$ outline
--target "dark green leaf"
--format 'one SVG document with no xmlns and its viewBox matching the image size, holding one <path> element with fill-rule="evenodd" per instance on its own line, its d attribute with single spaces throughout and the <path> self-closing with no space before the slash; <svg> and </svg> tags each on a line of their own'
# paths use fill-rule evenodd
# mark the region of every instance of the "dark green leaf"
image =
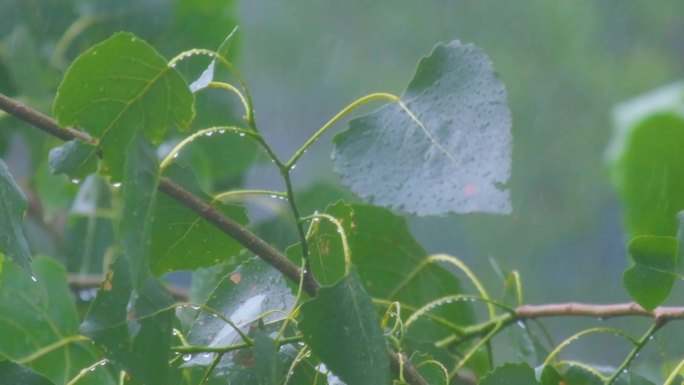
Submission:
<svg viewBox="0 0 684 385">
<path fill-rule="evenodd" d="M 349 129 L 335 136 L 335 169 L 342 177 L 343 182 L 357 194 L 375 204 L 391 208 L 397 212 L 424 215 L 433 215 L 449 213 L 487 212 L 505 214 L 512 212 L 508 191 L 504 186 L 510 176 L 511 158 L 511 120 L 504 88 L 485 53 L 474 46 L 454 41 L 436 47 L 430 56 L 422 59 L 412 80 L 401 98 L 413 116 L 397 104 L 388 105 L 371 114 L 350 122 Z"/>
<path fill-rule="evenodd" d="M 126 151 L 126 161 L 123 185 L 123 194 L 124 206 L 119 230 L 121 235 L 122 251 L 128 258 L 133 284 L 136 289 L 145 282 L 150 272 L 149 268 L 150 258 L 149 253 L 154 204 L 156 196 L 159 176 L 159 164 L 155 150 L 140 133 L 136 133 Z"/>
<path fill-rule="evenodd" d="M 678 240 L 673 237 L 649 236 L 641 236 L 632 240 L 627 247 L 634 265 L 625 271 L 622 282 L 632 298 L 646 310 L 652 310 L 663 302 L 670 294 L 675 278 L 674 271 L 678 254 Z"/>
<path fill-rule="evenodd" d="M 615 144 L 612 153 L 611 176 L 621 198 L 625 210 L 625 219 L 630 238 L 642 235 L 652 235 L 675 236 L 677 229 L 675 218 L 677 213 L 684 209 L 684 179 L 680 176 L 684 167 L 684 120 L 678 113 L 657 113 L 642 119 L 625 128 L 614 140 L 621 144 Z"/>
<path fill-rule="evenodd" d="M 485 376 L 480 383 L 482 385 L 535 385 L 539 384 L 535 377 L 534 370 L 526 363 L 506 363 L 494 369 L 494 371 Z"/>
<path fill-rule="evenodd" d="M 243 263 L 238 269 L 229 274 L 226 274 L 207 301 L 205 305 L 218 311 L 246 333 L 249 328 L 260 316 L 269 311 L 277 311 L 262 319 L 266 322 L 281 318 L 283 314 L 290 311 L 294 303 L 294 299 L 284 281 L 283 277 L 280 273 L 260 259 L 253 258 Z M 225 346 L 243 342 L 234 328 L 218 317 L 202 311 L 192 326 L 187 336 L 188 340 L 191 344 L 202 346 Z M 188 361 L 188 365 L 208 365 L 213 357 L 209 356 L 199 355 Z M 225 357 L 218 367 L 227 367 L 239 372 L 240 365 L 234 365 L 233 360 L 238 361 L 240 357 Z"/>
<path fill-rule="evenodd" d="M 166 195 L 160 194 L 157 198 L 153 213 L 152 242 L 150 249 L 151 266 L 154 274 L 160 275 L 167 272 L 177 270 L 193 270 L 200 267 L 207 267 L 227 260 L 238 255 L 244 247 L 204 220 L 197 214 Z M 172 165 L 165 170 L 166 175 L 171 177 L 175 181 L 202 198 L 209 199 L 198 186 L 191 171 Z M 245 209 L 240 206 L 217 202 L 213 205 L 226 215 L 239 223 L 244 224 L 248 222 Z"/>
<path fill-rule="evenodd" d="M 31 257 L 24 233 L 23 224 L 23 218 L 28 206 L 27 201 L 23 193 L 17 185 L 5 164 L 0 159 L 0 253 L 9 256 L 12 260 L 23 268 L 26 272 L 30 272 L 30 263 Z"/>
<path fill-rule="evenodd" d="M 121 369 L 127 371 L 135 383 L 151 385 L 166 385 L 171 383 L 173 374 L 169 367 L 171 335 L 174 317 L 174 310 L 169 308 L 174 301 L 166 290 L 155 280 L 149 278 L 143 287 L 134 295 L 130 271 L 125 257 L 119 257 L 110 267 L 81 327 L 81 332 L 92 339 L 104 351 L 107 358 Z M 134 324 L 128 325 L 128 319 L 135 320 Z M 135 304 L 129 307 L 129 303 Z"/>
<path fill-rule="evenodd" d="M 253 336 L 254 340 L 254 347 L 255 369 L 259 385 L 278 385 L 281 381 L 282 370 L 280 360 L 278 356 L 278 347 L 275 341 L 262 331 L 256 331 Z"/>
<path fill-rule="evenodd" d="M 647 379 L 634 373 L 630 372 L 629 377 L 629 385 L 654 385 L 656 384 Z"/>
<path fill-rule="evenodd" d="M 427 254 L 412 236 L 404 219 L 393 214 L 385 209 L 367 205 L 339 202 L 327 208 L 326 213 L 336 218 L 342 225 L 348 241 L 352 260 L 364 285 L 372 297 L 390 301 L 398 301 L 409 307 L 418 308 L 437 298 L 462 293 L 458 278 L 439 265 L 429 264 L 415 274 L 415 270 L 425 261 Z M 343 250 L 340 234 L 335 226 L 324 218 L 314 224 L 313 238 L 310 243 L 311 263 L 312 274 L 324 285 L 328 285 L 340 279 L 344 273 Z M 472 310 L 467 303 L 459 302 L 437 307 L 430 313 L 457 325 L 467 325 L 473 320 Z M 426 321 L 425 327 L 415 327 L 414 336 L 433 342 L 448 335 L 454 331 Z M 402 311 L 402 316 L 408 316 L 411 312 L 406 307 Z M 299 247 L 289 249 L 290 254 L 299 253 Z M 300 257 L 294 257 L 298 264 Z"/>
<path fill-rule="evenodd" d="M 62 126 L 78 126 L 100 140 L 103 148 L 103 172 L 111 176 L 114 182 L 122 181 L 125 158 L 125 149 L 136 131 L 140 131 L 154 144 L 159 144 L 169 128 L 176 126 L 182 131 L 187 129 L 194 116 L 194 99 L 185 81 L 177 71 L 167 65 L 166 60 L 145 42 L 128 33 L 118 33 L 107 40 L 90 48 L 75 61 L 67 72 L 58 90 L 54 105 L 54 114 Z"/>
<path fill-rule="evenodd" d="M 53 349 L 27 363 L 28 366 L 46 376 L 56 383 L 61 384 L 77 375 L 81 369 L 94 363 L 100 359 L 93 349 L 90 343 L 78 342 L 78 321 L 73 298 L 69 289 L 66 272 L 57 260 L 39 257 L 32 262 L 36 278 L 35 282 L 14 265 L 6 265 L 5 270 L 0 278 L 0 350 L 0 356 L 15 361 L 20 361 L 52 345 L 63 343 L 65 345 Z M 106 371 L 97 370 L 85 377 L 79 383 L 85 385 L 98 385 L 114 383 Z M 23 384 L 21 381 L 11 384 Z M 67 342 L 70 338 L 76 341 Z"/>
<path fill-rule="evenodd" d="M 17 86 L 19 92 L 23 95 L 35 98 L 40 98 L 45 96 L 48 90 L 47 83 L 48 78 L 46 74 L 44 61 L 40 54 L 40 49 L 36 44 L 28 28 L 23 24 L 19 24 L 6 39 L 6 47 L 8 52 L 4 52 L 3 56 L 6 60 L 7 65 L 12 76 L 13 84 Z"/>
<path fill-rule="evenodd" d="M 348 385 L 374 385 L 388 383 L 389 363 L 387 347 L 372 301 L 360 283 L 358 275 L 353 271 L 333 286 L 321 288 L 317 296 L 303 304 L 301 308 L 302 319 L 299 325 L 305 340 L 312 350 L 326 365 L 332 372 Z"/>
<path fill-rule="evenodd" d="M 0 360 L 0 385 L 54 385 L 54 383 L 42 375 L 28 368 L 12 362 L 3 360 Z"/>
<path fill-rule="evenodd" d="M 53 148 L 48 155 L 50 171 L 54 174 L 66 174 L 71 180 L 83 180 L 87 176 L 95 172 L 98 160 L 95 147 L 85 142 L 78 140 L 72 140 L 61 146 Z"/>
<path fill-rule="evenodd" d="M 604 381 L 594 373 L 591 372 L 582 367 L 578 366 L 570 366 L 563 375 L 563 379 L 566 385 L 605 385 Z"/>
<path fill-rule="evenodd" d="M 550 365 L 546 365 L 543 369 L 541 375 L 541 385 L 560 385 L 562 382 L 562 378 L 555 368 Z"/>
</svg>

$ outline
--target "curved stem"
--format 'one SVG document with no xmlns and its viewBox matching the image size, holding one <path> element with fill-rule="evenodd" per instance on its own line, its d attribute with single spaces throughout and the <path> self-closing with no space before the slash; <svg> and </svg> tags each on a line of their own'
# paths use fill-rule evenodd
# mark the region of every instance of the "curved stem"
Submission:
<svg viewBox="0 0 684 385">
<path fill-rule="evenodd" d="M 74 40 L 86 29 L 98 21 L 100 19 L 92 15 L 83 15 L 73 22 L 62 35 L 56 44 L 52 54 L 49 59 L 49 63 L 53 66 L 59 68 L 63 67 L 65 53 Z"/>
<path fill-rule="evenodd" d="M 567 338 L 552 350 L 544 361 L 543 365 L 549 365 L 554 358 L 566 347 L 575 342 L 581 337 L 589 334 L 598 333 L 603 333 L 612 334 L 626 339 L 636 345 L 637 341 L 626 333 L 616 329 L 608 328 L 592 328 L 590 329 L 583 330 Z"/>
<path fill-rule="evenodd" d="M 229 91 L 237 95 L 241 102 L 245 111 L 245 115 L 244 119 L 249 123 L 248 117 L 250 112 L 250 106 L 242 92 L 236 87 L 229 83 L 221 82 L 216 82 L 212 81 L 206 86 L 210 88 L 221 89 Z"/>
<path fill-rule="evenodd" d="M 169 61 L 169 66 L 174 67 L 179 62 L 193 56 L 199 55 L 203 55 L 211 57 L 226 68 L 237 80 L 244 93 L 244 98 L 247 111 L 247 116 L 246 120 L 251 127 L 256 130 L 256 126 L 254 118 L 254 111 L 250 93 L 242 76 L 235 66 L 228 60 L 217 52 L 206 49 L 190 49 L 192 50 L 184 51 Z"/>
<path fill-rule="evenodd" d="M 67 381 L 66 385 L 73 385 L 75 384 L 82 378 L 87 374 L 93 371 L 98 367 L 106 365 L 109 361 L 106 359 L 102 359 L 81 370 L 80 371 L 79 373 L 68 382 Z"/>
<path fill-rule="evenodd" d="M 292 157 L 286 164 L 289 168 L 295 165 L 297 161 L 317 140 L 346 115 L 355 109 L 367 103 L 378 100 L 386 100 L 397 103 L 401 102 L 400 98 L 392 94 L 386 93 L 374 93 L 362 97 L 354 101 L 339 112 L 324 125 L 299 149 L 295 153 Z"/>
<path fill-rule="evenodd" d="M 497 334 L 502 327 L 502 323 L 498 323 L 493 329 L 472 347 L 454 367 L 449 374 L 450 378 L 453 378 L 458 372 L 472 357 L 480 348 L 490 341 L 493 336 Z"/>
<path fill-rule="evenodd" d="M 280 197 L 278 198 L 287 199 L 287 194 L 283 192 L 270 190 L 246 189 L 244 190 L 235 190 L 227 191 L 216 195 L 211 199 L 214 201 L 221 201 L 232 198 L 247 195 L 267 195 L 273 198 Z"/>
<path fill-rule="evenodd" d="M 216 126 L 197 131 L 184 139 L 180 142 L 169 152 L 160 165 L 160 170 L 162 171 L 173 162 L 183 148 L 196 139 L 203 136 L 210 136 L 215 133 L 222 134 L 226 132 L 238 133 L 241 136 L 246 136 L 257 141 L 257 142 L 262 143 L 257 139 L 261 136 L 256 132 L 250 129 L 241 128 L 236 126 Z"/>
<path fill-rule="evenodd" d="M 314 214 L 303 218 L 300 220 L 305 221 L 311 219 L 316 219 L 321 218 L 325 219 L 329 221 L 336 226 L 338 234 L 340 234 L 343 250 L 343 254 L 345 266 L 344 272 L 345 276 L 349 273 L 352 265 L 350 248 L 349 247 L 347 238 L 342 225 L 340 221 L 336 218 L 332 216 L 327 214 L 316 213 Z"/>
</svg>

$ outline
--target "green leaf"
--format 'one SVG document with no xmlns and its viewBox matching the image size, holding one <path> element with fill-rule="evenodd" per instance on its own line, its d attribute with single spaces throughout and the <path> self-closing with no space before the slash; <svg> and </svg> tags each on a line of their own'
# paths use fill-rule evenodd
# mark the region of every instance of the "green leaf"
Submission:
<svg viewBox="0 0 684 385">
<path fill-rule="evenodd" d="M 53 110 L 60 124 L 64 126 L 78 126 L 100 140 L 103 151 L 102 172 L 111 176 L 113 182 L 119 182 L 123 179 L 126 147 L 136 131 L 141 131 L 147 139 L 156 145 L 160 143 L 169 128 L 176 126 L 182 131 L 186 131 L 194 116 L 194 98 L 182 76 L 174 69 L 168 66 L 165 59 L 145 42 L 128 33 L 117 33 L 105 41 L 94 46 L 77 58 L 67 72 L 59 87 Z"/>
<path fill-rule="evenodd" d="M 258 318 L 267 312 L 274 311 L 262 319 L 266 323 L 278 319 L 291 310 L 294 305 L 294 299 L 281 274 L 269 265 L 257 258 L 253 258 L 246 261 L 231 273 L 225 275 L 205 304 L 210 308 L 218 311 L 246 333 Z M 196 319 L 187 335 L 187 339 L 191 344 L 201 346 L 225 346 L 243 342 L 236 330 L 220 318 L 206 312 L 201 312 Z M 219 364 L 219 368 L 228 368 L 232 375 L 239 374 L 240 365 L 234 365 L 233 359 L 237 361 L 239 357 L 224 357 L 223 361 Z M 188 361 L 186 365 L 208 365 L 214 357 L 202 355 L 198 355 Z"/>
<path fill-rule="evenodd" d="M 176 270 L 192 270 L 202 267 L 207 267 L 230 259 L 238 255 L 244 248 L 241 244 L 226 235 L 214 226 L 204 220 L 196 213 L 164 194 L 159 194 L 156 200 L 153 216 L 153 223 L 150 250 L 150 261 L 153 273 L 157 275 Z M 165 175 L 170 177 L 196 195 L 207 200 L 211 200 L 199 187 L 192 172 L 176 165 L 172 165 L 165 170 Z M 213 205 L 224 214 L 243 225 L 248 223 L 245 207 L 215 202 Z"/>
<path fill-rule="evenodd" d="M 624 207 L 626 225 L 630 238 L 642 235 L 653 235 L 674 236 L 677 230 L 676 215 L 679 211 L 684 210 L 684 178 L 680 177 L 684 166 L 684 118 L 676 112 L 659 112 L 643 118 L 626 127 L 620 135 L 619 145 L 614 145 L 610 167 L 612 180 L 618 191 Z"/>
<path fill-rule="evenodd" d="M 654 385 L 656 384 L 647 379 L 631 372 L 629 374 L 629 385 Z"/>
<path fill-rule="evenodd" d="M 321 288 L 317 296 L 302 305 L 301 310 L 302 319 L 299 325 L 305 340 L 314 354 L 318 356 L 332 372 L 348 385 L 369 385 L 384 384 L 388 382 L 389 364 L 388 351 L 372 301 L 361 284 L 358 276 L 353 269 L 349 274 L 333 286 Z"/>
<path fill-rule="evenodd" d="M 155 150 L 140 133 L 136 133 L 126 152 L 126 161 L 123 188 L 124 207 L 119 229 L 121 236 L 122 251 L 129 260 L 129 266 L 135 289 L 139 288 L 146 280 L 150 272 L 149 266 L 150 256 L 149 251 L 155 199 L 157 194 L 157 187 L 159 176 L 159 164 Z"/>
<path fill-rule="evenodd" d="M 169 367 L 171 336 L 174 318 L 173 299 L 158 281 L 150 278 L 134 296 L 133 292 L 132 279 L 126 258 L 119 257 L 110 267 L 80 329 L 83 334 L 91 338 L 104 351 L 107 358 L 121 369 L 127 371 L 136 384 L 161 385 L 172 383 L 173 373 Z M 130 316 L 136 322 L 127 324 Z"/>
<path fill-rule="evenodd" d="M 563 375 L 563 379 L 566 385 L 603 385 L 606 383 L 594 373 L 582 367 L 578 366 L 570 366 Z"/>
<path fill-rule="evenodd" d="M 14 180 L 5 164 L 0 159 L 0 253 L 7 255 L 16 263 L 22 267 L 25 271 L 30 273 L 30 263 L 31 257 L 27 242 L 24 234 L 23 223 L 23 218 L 28 206 L 27 201 L 23 193 Z"/>
<path fill-rule="evenodd" d="M 541 375 L 541 385 L 559 385 L 562 381 L 562 377 L 554 367 L 550 365 L 546 365 L 543 369 Z"/>
<path fill-rule="evenodd" d="M 0 352 L 0 356 L 15 361 L 21 361 L 43 350 L 43 354 L 26 363 L 30 368 L 44 375 L 57 384 L 63 384 L 78 374 L 80 370 L 94 363 L 100 359 L 89 342 L 79 339 L 77 314 L 73 298 L 69 289 L 67 275 L 64 269 L 56 260 L 38 256 L 33 263 L 36 281 L 21 272 L 19 266 L 8 264 L 0 277 Z M 106 371 L 97 370 L 82 379 L 78 384 L 89 385 L 115 384 Z M 10 384 L 23 384 L 23 382 L 10 382 Z"/>
<path fill-rule="evenodd" d="M 61 146 L 53 148 L 48 155 L 50 171 L 54 174 L 66 174 L 71 180 L 82 180 L 89 175 L 96 171 L 98 158 L 95 147 L 85 142 L 78 140 L 72 140 Z"/>
<path fill-rule="evenodd" d="M 27 385 L 54 385 L 56 384 L 44 376 L 28 368 L 12 362 L 3 360 L 0 360 L 0 385 L 12 385 L 16 384 Z"/>
<path fill-rule="evenodd" d="M 390 301 L 398 301 L 410 308 L 418 308 L 437 298 L 463 292 L 457 277 L 442 267 L 434 263 L 426 265 L 416 273 L 416 269 L 427 259 L 427 253 L 412 236 L 404 219 L 383 208 L 360 204 L 347 204 L 341 201 L 326 208 L 325 213 L 334 217 L 341 223 L 348 241 L 352 262 L 356 268 L 363 284 L 372 297 Z M 324 285 L 332 284 L 344 275 L 344 257 L 340 234 L 336 226 L 324 219 L 314 223 L 310 246 L 311 272 Z M 463 302 L 456 302 L 435 308 L 431 313 L 456 325 L 467 325 L 474 319 L 470 305 Z M 449 335 L 453 330 L 425 321 L 428 325 L 414 329 L 414 337 L 434 342 Z M 299 263 L 299 247 L 294 247 L 289 250 L 289 255 Z M 408 316 L 411 312 L 406 308 L 402 308 L 402 316 Z"/>
<path fill-rule="evenodd" d="M 254 347 L 255 369 L 259 385 L 278 385 L 281 381 L 282 373 L 281 362 L 278 356 L 278 347 L 275 341 L 262 331 L 256 331 L 253 336 L 254 342 Z"/>
<path fill-rule="evenodd" d="M 397 104 L 388 105 L 368 115 L 351 121 L 348 129 L 334 136 L 335 150 L 333 154 L 335 169 L 342 177 L 342 181 L 358 195 L 376 205 L 388 207 L 398 212 L 422 215 L 436 215 L 451 212 L 459 213 L 480 212 L 507 214 L 511 212 L 509 193 L 505 186 L 510 175 L 511 161 L 511 118 L 506 99 L 506 92 L 485 53 L 472 45 L 455 42 L 437 45 L 430 56 L 422 59 L 412 80 L 401 98 L 413 116 Z"/>
<path fill-rule="evenodd" d="M 526 363 L 506 363 L 496 368 L 490 373 L 485 376 L 480 383 L 482 385 L 535 385 L 539 384 L 535 377 L 534 370 Z"/>
<path fill-rule="evenodd" d="M 673 237 L 651 236 L 640 236 L 632 240 L 628 246 L 628 251 L 634 265 L 625 271 L 622 282 L 632 298 L 646 310 L 652 310 L 662 303 L 670 294 L 675 278 L 674 271 L 678 254 L 678 240 Z"/>
</svg>

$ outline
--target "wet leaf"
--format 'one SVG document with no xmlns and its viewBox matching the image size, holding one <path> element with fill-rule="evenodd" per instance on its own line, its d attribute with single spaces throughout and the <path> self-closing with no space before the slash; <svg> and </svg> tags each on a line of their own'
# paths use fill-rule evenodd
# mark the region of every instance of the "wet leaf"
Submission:
<svg viewBox="0 0 684 385">
<path fill-rule="evenodd" d="M 126 258 L 120 257 L 111 265 L 80 329 L 82 333 L 91 338 L 103 351 L 106 357 L 120 369 L 127 371 L 135 383 L 151 385 L 166 385 L 173 382 L 174 373 L 169 366 L 171 337 L 172 328 L 175 318 L 172 306 L 173 299 L 159 282 L 151 278 L 134 295 L 132 279 Z"/>
<path fill-rule="evenodd" d="M 159 164 L 155 150 L 140 133 L 136 133 L 126 152 L 126 161 L 123 185 L 123 211 L 119 229 L 121 236 L 121 245 L 122 251 L 128 259 L 134 288 L 138 289 L 145 281 L 150 273 L 149 265 L 150 255 L 150 240 L 154 209 L 154 204 L 157 193 L 157 187 L 159 176 Z"/>
<path fill-rule="evenodd" d="M 294 298 L 280 273 L 260 259 L 252 258 L 244 263 L 238 268 L 224 277 L 206 302 L 206 306 L 218 311 L 225 317 L 229 319 L 246 334 L 251 326 L 261 316 L 270 311 L 275 311 L 263 318 L 264 323 L 281 318 L 291 310 L 294 304 Z M 241 338 L 235 329 L 220 318 L 210 313 L 201 312 L 193 324 L 187 336 L 188 340 L 191 344 L 203 346 L 226 346 L 242 342 Z M 240 355 L 226 355 L 218 367 L 231 371 L 231 375 L 240 375 Z M 186 365 L 209 365 L 214 355 L 197 355 L 188 361 Z"/>
<path fill-rule="evenodd" d="M 527 363 L 506 363 L 496 368 L 490 373 L 485 376 L 479 384 L 483 385 L 538 385 L 539 383 L 536 379 L 534 371 Z"/>
<path fill-rule="evenodd" d="M 6 165 L 0 159 L 0 254 L 6 255 L 23 268 L 25 271 L 30 273 L 30 263 L 31 257 L 27 242 L 24 233 L 23 217 L 26 212 L 28 205 L 27 201 L 23 193 L 14 180 Z"/>
<path fill-rule="evenodd" d="M 411 314 L 410 308 L 418 308 L 437 298 L 463 292 L 456 276 L 437 264 L 428 264 L 416 273 L 416 269 L 424 262 L 428 255 L 412 236 L 404 219 L 382 208 L 361 204 L 347 204 L 341 201 L 326 208 L 325 213 L 334 217 L 341 223 L 349 243 L 351 258 L 363 285 L 372 297 L 390 301 L 398 301 L 409 307 L 402 309 L 402 315 L 407 316 Z M 342 242 L 338 228 L 324 218 L 315 223 L 310 244 L 311 269 L 314 276 L 324 285 L 330 285 L 339 280 L 344 274 L 344 258 Z M 474 319 L 471 307 L 463 302 L 459 302 L 437 307 L 430 313 L 458 325 L 467 325 Z M 454 331 L 426 320 L 427 325 L 415 329 L 413 337 L 433 342 L 449 335 Z M 288 250 L 290 257 L 299 263 L 301 257 L 299 247 L 295 246 Z"/>
<path fill-rule="evenodd" d="M 0 384 L 5 385 L 19 384 L 24 385 L 56 385 L 46 377 L 24 366 L 8 361 L 0 360 Z"/>
<path fill-rule="evenodd" d="M 335 150 L 333 154 L 335 169 L 342 177 L 342 181 L 361 197 L 376 205 L 388 207 L 397 212 L 421 215 L 435 215 L 453 212 L 457 213 L 484 212 L 506 214 L 511 212 L 509 193 L 505 185 L 510 175 L 511 161 L 511 119 L 504 88 L 485 53 L 472 45 L 453 42 L 436 46 L 430 56 L 422 59 L 412 80 L 401 98 L 411 115 L 398 104 L 388 105 L 368 115 L 351 121 L 348 129 L 334 136 Z"/>
<path fill-rule="evenodd" d="M 36 281 L 20 270 L 18 266 L 7 264 L 0 278 L 0 350 L 0 356 L 15 361 L 20 361 L 52 345 L 73 340 L 30 361 L 25 365 L 44 375 L 57 384 L 63 384 L 78 374 L 80 370 L 92 364 L 101 358 L 87 341 L 78 341 L 78 321 L 74 301 L 68 286 L 67 275 L 64 269 L 56 260 L 38 256 L 32 263 Z M 83 378 L 78 384 L 89 385 L 115 384 L 107 372 L 98 370 Z M 25 382 L 8 382 L 8 384 L 22 384 Z M 0 378 L 6 373 L 0 369 Z"/>
<path fill-rule="evenodd" d="M 154 219 L 152 229 L 150 252 L 150 261 L 153 274 L 160 275 L 170 271 L 183 270 L 193 270 L 198 268 L 211 266 L 225 261 L 237 256 L 244 248 L 241 244 L 226 235 L 214 226 L 208 223 L 197 214 L 173 199 L 163 194 L 158 194 L 152 215 Z M 192 172 L 176 165 L 172 165 L 165 170 L 165 175 L 169 177 L 196 195 L 210 202 L 209 197 L 200 189 Z M 248 220 L 244 207 L 240 206 L 215 202 L 214 206 L 227 216 L 241 224 L 246 225 Z"/>
<path fill-rule="evenodd" d="M 650 236 L 641 236 L 632 240 L 628 246 L 628 251 L 634 265 L 625 271 L 622 282 L 632 298 L 646 310 L 652 310 L 662 303 L 669 296 L 676 276 L 674 272 L 679 251 L 677 238 L 672 237 Z"/>
<path fill-rule="evenodd" d="M 58 147 L 51 149 L 48 155 L 50 171 L 54 174 L 66 174 L 70 179 L 81 180 L 96 171 L 98 158 L 95 147 L 85 142 L 78 140 L 72 140 Z"/>
<path fill-rule="evenodd" d="M 315 355 L 319 357 L 332 372 L 348 385 L 371 385 L 388 383 L 389 363 L 387 346 L 372 301 L 361 284 L 357 273 L 352 269 L 351 273 L 332 286 L 321 288 L 316 297 L 303 304 L 300 311 L 302 319 L 299 325 L 305 340 Z"/>
<path fill-rule="evenodd" d="M 103 164 L 100 172 L 111 176 L 113 182 L 120 182 L 123 178 L 125 159 L 125 149 L 136 131 L 141 131 L 147 139 L 156 145 L 160 143 L 168 129 L 176 125 L 181 131 L 187 130 L 194 116 L 194 99 L 185 81 L 177 71 L 167 65 L 166 60 L 145 42 L 128 33 L 117 33 L 105 41 L 94 46 L 76 59 L 65 75 L 59 87 L 53 110 L 60 124 L 64 126 L 77 126 L 100 140 L 103 151 Z"/>
<path fill-rule="evenodd" d="M 543 369 L 541 375 L 541 385 L 560 385 L 562 382 L 562 377 L 554 367 L 550 365 L 546 365 Z"/>
<path fill-rule="evenodd" d="M 276 342 L 262 331 L 256 331 L 253 336 L 254 340 L 255 370 L 259 385 L 277 385 L 281 383 L 282 371 L 281 362 L 277 354 L 279 349 Z"/>
</svg>

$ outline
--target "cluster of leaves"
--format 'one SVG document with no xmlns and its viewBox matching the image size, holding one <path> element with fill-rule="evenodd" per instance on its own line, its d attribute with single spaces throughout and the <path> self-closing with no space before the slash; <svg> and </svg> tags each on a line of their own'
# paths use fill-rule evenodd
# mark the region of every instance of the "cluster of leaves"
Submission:
<svg viewBox="0 0 684 385">
<path fill-rule="evenodd" d="M 539 340 L 527 321 L 532 318 L 515 311 L 523 302 L 520 280 L 514 271 L 504 275 L 506 294 L 497 301 L 462 262 L 449 255 L 429 255 L 410 235 L 402 214 L 433 215 L 476 212 L 506 214 L 512 211 L 506 186 L 510 171 L 511 133 L 505 90 L 481 49 L 455 41 L 439 45 L 420 64 L 402 97 L 383 93 L 367 95 L 345 107 L 284 162 L 276 155 L 259 131 L 248 87 L 229 58 L 234 37 L 232 32 L 217 51 L 194 49 L 167 60 L 148 43 L 130 33 L 118 33 L 82 53 L 65 72 L 52 108 L 61 138 L 71 140 L 50 150 L 48 166 L 59 182 L 78 189 L 72 206 L 87 217 L 73 234 L 86 234 L 76 243 L 88 248 L 77 252 L 86 270 L 104 272 L 97 290 L 76 293 L 88 304 L 83 316 L 73 302 L 65 267 L 49 257 L 30 257 L 22 224 L 28 201 L 2 162 L 0 166 L 1 220 L 0 251 L 16 263 L 2 263 L 0 310 L 0 342 L 0 378 L 5 383 L 42 384 L 219 384 L 326 384 L 341 380 L 347 384 L 448 383 L 466 372 L 485 384 L 511 383 L 524 384 L 651 383 L 627 370 L 640 350 L 666 321 L 660 317 L 639 340 L 611 328 L 586 329 L 554 347 Z M 351 120 L 347 129 L 333 137 L 335 168 L 343 182 L 366 203 L 340 201 L 304 211 L 306 204 L 289 177 L 304 153 L 325 133 L 357 107 L 372 101 L 390 102 L 373 113 Z M 650 232 L 629 244 L 635 264 L 625 275 L 625 284 L 635 300 L 651 311 L 670 294 L 678 252 L 677 237 Z M 606 332 L 628 338 L 635 347 L 621 364 L 605 373 L 586 364 L 559 360 L 559 353 L 581 335 Z M 244 199 L 257 195 L 278 201 L 288 206 L 299 241 L 282 253 L 268 244 L 267 231 L 249 230 Z M 282 175 L 283 191 L 245 190 L 233 183 L 258 155 L 238 165 L 231 151 L 262 151 Z M 200 94 L 214 90 L 226 91 L 236 99 L 245 117 L 240 121 L 193 127 Z M 501 330 L 518 325 L 528 350 L 524 356 L 540 365 L 539 377 L 528 363 L 496 365 L 489 341 Z M 178 302 L 163 284 L 165 273 L 193 270 L 193 285 L 188 299 Z M 210 63 L 193 83 L 188 82 L 179 67 L 194 57 L 209 57 Z M 216 141 L 227 144 L 221 157 L 192 149 Z M 454 271 L 469 279 L 477 294 L 466 294 Z M 486 321 L 479 321 L 471 302 L 486 304 Z M 217 169 L 233 170 L 219 177 L 202 167 L 202 160 Z M 32 123 L 45 130 L 47 119 Z M 667 382 L 676 380 L 676 369 Z"/>
</svg>

